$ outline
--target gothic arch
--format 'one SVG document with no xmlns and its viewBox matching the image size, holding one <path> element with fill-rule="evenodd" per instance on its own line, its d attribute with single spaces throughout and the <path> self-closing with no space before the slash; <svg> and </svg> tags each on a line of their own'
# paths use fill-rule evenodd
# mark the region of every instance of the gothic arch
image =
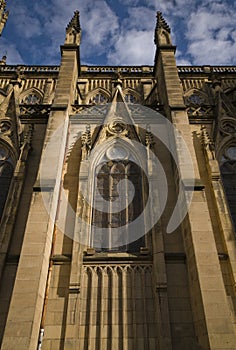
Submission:
<svg viewBox="0 0 236 350">
<path fill-rule="evenodd" d="M 92 100 L 95 99 L 96 96 L 101 95 L 103 98 L 104 96 L 104 103 L 106 103 L 110 101 L 111 95 L 109 91 L 105 89 L 98 87 L 100 88 L 97 88 L 88 93 L 85 102 L 87 104 L 103 104 L 103 102 L 97 103 L 95 103 L 97 102 Z"/>
<path fill-rule="evenodd" d="M 12 164 L 14 166 L 16 165 L 17 159 L 17 155 L 16 153 L 9 144 L 9 143 L 2 138 L 0 140 L 0 150 L 4 150 L 4 152 L 6 155 L 5 160 Z"/>
<path fill-rule="evenodd" d="M 28 89 L 22 92 L 19 99 L 20 104 L 41 104 L 43 101 L 43 97 L 44 95 L 42 91 L 38 89 L 33 87 L 33 88 Z"/>
<path fill-rule="evenodd" d="M 113 145 L 119 145 L 124 148 L 127 149 L 130 154 L 133 155 L 135 161 L 139 163 L 142 168 L 142 169 L 146 169 L 145 155 L 140 155 L 140 150 L 137 151 L 131 139 L 125 138 L 115 138 L 111 139 L 111 140 L 96 146 L 91 152 L 90 165 L 90 169 L 94 169 L 95 165 L 99 164 L 102 160 L 107 149 Z"/>
<path fill-rule="evenodd" d="M 141 101 L 141 97 L 139 93 L 133 89 L 129 88 L 127 88 L 123 90 L 123 94 L 126 101 L 126 102 L 131 103 L 140 103 Z M 134 97 L 134 101 L 133 102 L 129 99 L 130 100 L 127 100 L 127 96 L 132 96 Z"/>
<path fill-rule="evenodd" d="M 189 88 L 184 94 L 184 98 L 185 102 L 188 106 L 190 104 L 194 104 L 198 105 L 204 103 L 208 100 L 208 97 L 206 93 L 201 90 L 197 88 Z M 199 99 L 198 101 L 193 99 L 191 101 L 191 97 L 195 97 L 196 95 L 196 98 L 199 97 Z"/>
<path fill-rule="evenodd" d="M 229 149 L 236 148 L 236 140 L 231 138 L 231 136 L 229 136 L 224 138 L 221 143 L 218 147 L 216 154 L 216 156 L 220 165 L 221 165 L 225 162 L 230 160 L 231 161 L 235 161 L 236 163 L 236 158 L 233 159 L 227 154 Z"/>
<path fill-rule="evenodd" d="M 236 103 L 236 86 L 232 87 L 234 88 L 230 87 L 232 88 L 227 88 L 224 92 L 226 96 L 230 99 L 231 102 L 235 107 Z"/>
<path fill-rule="evenodd" d="M 161 40 L 160 44 L 163 45 L 169 45 L 171 44 L 170 37 L 169 33 L 168 33 L 164 30 L 162 30 L 160 34 L 160 42 Z"/>
<path fill-rule="evenodd" d="M 89 201 L 92 205 L 88 214 L 91 219 L 92 224 L 88 236 L 88 245 L 97 247 L 98 251 L 120 250 L 123 251 L 139 251 L 140 247 L 145 245 L 144 236 L 129 244 L 129 222 L 139 217 L 142 212 L 145 201 L 143 190 L 145 178 L 142 169 L 146 169 L 146 165 L 143 160 L 146 157 L 140 157 L 132 144 L 131 140 L 115 139 L 97 146 L 91 153 L 91 158 L 89 167 L 88 186 L 90 197 Z M 134 194 L 129 186 L 129 182 L 132 182 L 134 189 Z M 143 228 L 146 223 L 142 222 Z M 111 155 L 115 155 L 114 160 Z"/>
</svg>

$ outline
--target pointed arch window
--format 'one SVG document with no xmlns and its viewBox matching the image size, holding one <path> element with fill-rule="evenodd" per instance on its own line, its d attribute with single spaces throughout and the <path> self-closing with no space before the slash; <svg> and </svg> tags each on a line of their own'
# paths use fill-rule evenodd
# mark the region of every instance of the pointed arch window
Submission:
<svg viewBox="0 0 236 350">
<path fill-rule="evenodd" d="M 98 93 L 96 94 L 90 98 L 89 104 L 90 103 L 92 103 L 98 105 L 102 104 L 106 104 L 108 101 L 108 96 L 107 98 L 104 94 L 100 93 Z"/>
<path fill-rule="evenodd" d="M 143 189 L 143 174 L 138 165 L 131 160 L 117 160 L 112 160 L 106 161 L 96 167 L 94 195 L 93 204 L 91 238 L 90 245 L 96 247 L 96 251 L 119 251 L 138 252 L 145 244 L 144 236 L 135 241 L 132 238 L 132 234 L 129 223 L 138 218 L 143 211 L 144 201 L 142 187 Z M 144 233 L 144 222 L 139 223 L 143 226 Z"/>
<path fill-rule="evenodd" d="M 39 104 L 42 102 L 42 97 L 37 94 L 32 92 L 32 93 L 27 94 L 22 100 L 21 103 L 24 104 L 30 105 Z"/>
<path fill-rule="evenodd" d="M 125 96 L 125 100 L 127 103 L 131 103 L 132 104 L 137 103 L 137 99 L 133 94 L 129 93 L 128 92 Z"/>
<path fill-rule="evenodd" d="M 186 99 L 187 104 L 200 105 L 204 103 L 205 101 L 202 95 L 196 92 L 192 93 L 190 96 L 189 95 Z"/>
</svg>

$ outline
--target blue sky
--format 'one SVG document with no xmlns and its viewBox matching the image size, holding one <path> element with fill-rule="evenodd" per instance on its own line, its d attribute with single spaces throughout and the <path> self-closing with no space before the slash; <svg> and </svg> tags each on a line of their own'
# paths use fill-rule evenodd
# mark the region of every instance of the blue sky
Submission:
<svg viewBox="0 0 236 350">
<path fill-rule="evenodd" d="M 157 10 L 161 10 L 172 30 L 172 41 L 177 47 L 176 57 L 178 65 L 236 65 L 236 2 L 232 0 L 199 0 L 195 1 L 177 0 L 90 0 L 7 0 L 7 8 L 10 12 L 9 18 L 0 40 L 0 56 L 7 53 L 7 64 L 60 65 L 60 45 L 64 43 L 65 28 L 77 8 L 80 12 L 82 32 L 81 59 L 83 64 L 114 65 L 153 65 L 155 47 L 153 41 L 154 32 Z"/>
</svg>

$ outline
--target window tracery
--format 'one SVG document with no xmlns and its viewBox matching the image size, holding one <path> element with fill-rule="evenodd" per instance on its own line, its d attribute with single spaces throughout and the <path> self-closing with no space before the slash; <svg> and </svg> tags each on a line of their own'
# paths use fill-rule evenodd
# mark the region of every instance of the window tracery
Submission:
<svg viewBox="0 0 236 350">
<path fill-rule="evenodd" d="M 96 104 L 96 105 L 105 104 L 108 102 L 108 96 L 107 98 L 104 94 L 100 93 L 98 93 L 96 94 L 90 98 L 89 103 Z"/>
<path fill-rule="evenodd" d="M 129 157 L 125 149 L 117 148 L 112 154 L 116 159 L 107 161 L 102 164 L 98 165 L 96 169 L 94 198 L 92 220 L 91 245 L 97 247 L 97 251 L 124 251 L 135 252 L 139 251 L 140 247 L 145 245 L 143 237 L 135 242 L 129 243 L 129 233 L 128 223 L 136 219 L 142 212 L 143 205 L 142 190 L 142 173 L 138 165 L 128 159 L 123 159 Z M 96 228 L 104 228 L 104 231 L 96 230 Z M 124 235 L 128 241 L 124 244 Z M 129 185 L 132 183 L 133 187 Z"/>
<path fill-rule="evenodd" d="M 211 117 L 212 115 L 212 107 L 209 103 L 206 96 L 202 93 L 197 91 L 193 91 L 192 93 L 188 93 L 185 97 L 184 100 L 187 107 L 187 112 L 190 118 L 198 118 Z"/>
<path fill-rule="evenodd" d="M 7 133 L 11 128 L 11 122 L 7 120 L 2 120 L 0 123 L 0 133 L 3 134 Z"/>
<path fill-rule="evenodd" d="M 129 93 L 125 94 L 125 101 L 128 103 L 132 104 L 137 103 L 137 99 L 132 93 Z"/>
<path fill-rule="evenodd" d="M 40 104 L 41 102 L 41 97 L 38 95 L 34 93 L 29 93 L 31 94 L 27 94 L 22 100 L 21 103 L 24 104 L 32 105 L 35 104 Z"/>
<path fill-rule="evenodd" d="M 194 92 L 194 93 L 187 97 L 186 100 L 188 103 L 196 105 L 199 105 L 205 102 L 204 101 L 205 99 L 198 93 Z"/>
</svg>

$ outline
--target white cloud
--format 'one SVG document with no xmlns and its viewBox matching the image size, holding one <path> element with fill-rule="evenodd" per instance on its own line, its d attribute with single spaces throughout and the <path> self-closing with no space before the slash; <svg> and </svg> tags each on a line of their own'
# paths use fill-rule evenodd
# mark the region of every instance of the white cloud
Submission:
<svg viewBox="0 0 236 350">
<path fill-rule="evenodd" d="M 84 24 L 83 29 L 86 35 L 85 42 L 88 53 L 93 50 L 100 54 L 106 51 L 108 47 L 116 38 L 117 32 L 119 28 L 118 18 L 105 1 L 98 0 L 95 4 L 94 2 L 92 7 L 89 7 L 87 12 L 84 17 Z"/>
<path fill-rule="evenodd" d="M 231 30 L 232 22 L 227 16 L 218 17 L 215 13 L 207 12 L 206 12 L 205 8 L 204 10 L 200 9 L 196 14 L 192 14 L 188 22 L 188 29 L 187 38 L 191 40 L 201 40 L 205 38 L 207 37 L 205 36 L 211 37 L 214 35 L 215 31 L 219 30 L 223 30 L 227 32 L 228 32 L 228 29 Z"/>
<path fill-rule="evenodd" d="M 51 45 L 47 49 L 47 55 L 49 59 L 53 59 L 58 51 L 60 45 L 64 43 L 65 35 L 65 29 L 72 17 L 75 10 L 78 9 L 80 12 L 80 16 L 82 31 L 82 49 L 81 47 L 82 54 L 87 60 L 89 56 L 97 55 L 98 56 L 107 51 L 115 38 L 119 27 L 118 18 L 104 0 L 96 0 L 95 2 L 91 0 L 83 1 L 74 0 L 69 2 L 65 0 L 57 1 L 59 0 L 53 0 L 53 1 L 49 9 L 46 5 L 46 11 L 42 7 L 44 6 L 35 6 L 37 12 L 40 16 L 44 16 L 44 22 L 42 22 L 45 32 L 47 32 L 47 36 L 51 41 Z"/>
<path fill-rule="evenodd" d="M 152 65 L 154 60 L 153 31 L 138 31 L 133 29 L 122 34 L 120 34 L 118 39 L 114 46 L 114 50 L 110 51 L 108 55 L 108 63 L 115 65 L 143 65 L 148 64 Z"/>
<path fill-rule="evenodd" d="M 195 3 L 198 1 L 178 0 L 144 0 L 146 6 L 152 6 L 153 9 L 154 7 L 156 11 L 162 11 L 164 15 L 170 17 L 170 15 L 173 17 L 185 17 L 188 13 L 194 9 Z"/>
<path fill-rule="evenodd" d="M 189 44 L 188 51 L 193 58 L 195 65 L 202 65 L 206 64 L 213 65 L 222 65 L 220 64 L 228 65 L 232 65 L 235 63 L 236 51 L 236 43 L 232 43 L 226 40 L 218 40 L 207 38 L 202 40 L 193 42 Z"/>
<path fill-rule="evenodd" d="M 192 64 L 190 60 L 189 59 L 181 58 L 177 58 L 176 60 L 177 66 L 191 66 Z"/>
<path fill-rule="evenodd" d="M 135 6 L 141 3 L 143 1 L 137 0 L 119 0 L 120 4 L 124 6 Z"/>
<path fill-rule="evenodd" d="M 17 59 L 22 60 L 19 56 L 20 51 L 25 59 L 26 64 L 59 64 L 60 57 L 59 53 L 60 47 L 64 42 L 65 36 L 65 29 L 76 9 L 80 10 L 81 16 L 82 37 L 81 54 L 83 61 L 96 63 L 104 58 L 104 63 L 119 64 L 153 64 L 154 53 L 155 47 L 153 41 L 156 16 L 155 10 L 161 10 L 172 31 L 172 42 L 177 45 L 177 60 L 178 64 L 207 64 L 235 64 L 236 20 L 233 16 L 236 6 L 231 0 L 197 0 L 193 1 L 181 0 L 119 0 L 115 4 L 111 1 L 99 0 L 36 0 L 32 2 L 28 0 L 13 0 L 9 2 L 10 16 L 7 26 L 11 25 L 11 42 L 16 37 L 18 41 L 18 51 Z M 123 13 L 119 19 L 115 13 Z M 123 8 L 117 9 L 118 4 Z"/>
<path fill-rule="evenodd" d="M 191 61 L 187 58 L 183 56 L 185 55 L 177 48 L 176 55 L 175 55 L 176 57 L 177 65 L 182 66 L 191 65 Z"/>
<path fill-rule="evenodd" d="M 235 30 L 236 24 L 236 18 L 232 16 L 233 7 L 214 0 L 212 3 L 197 10 L 196 13 L 192 13 L 188 20 L 187 27 L 186 37 L 188 41 L 188 53 L 193 57 L 193 64 L 199 65 L 206 64 L 216 65 L 225 64 L 235 64 L 236 50 Z"/>
<path fill-rule="evenodd" d="M 155 12 L 152 10 L 146 7 L 140 6 L 142 7 L 128 8 L 128 16 L 125 20 L 124 18 L 122 25 L 128 29 L 135 28 L 133 29 L 139 30 L 143 30 L 147 31 L 148 30 L 152 30 L 153 34 L 152 35 L 154 34 L 155 23 L 156 21 Z"/>
</svg>

